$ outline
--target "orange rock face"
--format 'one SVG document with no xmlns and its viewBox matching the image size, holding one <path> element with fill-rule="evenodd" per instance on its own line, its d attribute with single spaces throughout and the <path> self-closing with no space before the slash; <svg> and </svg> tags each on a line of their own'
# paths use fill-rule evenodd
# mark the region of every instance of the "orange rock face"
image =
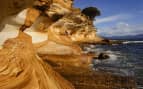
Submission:
<svg viewBox="0 0 143 89">
<path fill-rule="evenodd" d="M 20 32 L 18 37 L 12 39 L 8 39 L 3 46 L 3 49 L 0 50 L 0 89 L 74 89 L 74 87 L 67 81 L 63 78 L 56 72 L 47 64 L 44 63 L 36 54 L 34 48 L 32 44 L 31 37 L 21 32 Z"/>
<path fill-rule="evenodd" d="M 81 10 L 73 7 L 73 0 L 37 0 L 32 7 L 26 9 L 16 16 L 16 21 L 17 25 L 22 25 L 20 29 L 22 31 L 16 31 L 20 35 L 9 33 L 1 33 L 1 39 L 0 43 L 5 42 L 3 46 L 0 46 L 0 89 L 76 89 L 117 89 L 121 88 L 130 89 L 135 89 L 135 82 L 134 77 L 131 76 L 127 77 L 115 75 L 114 74 L 102 71 L 95 71 L 91 70 L 91 66 L 93 57 L 98 57 L 98 55 L 90 53 L 84 53 L 80 46 L 80 45 L 85 43 L 94 44 L 107 44 L 109 41 L 101 37 L 96 34 L 96 29 L 93 25 L 93 21 L 89 19 L 89 17 L 83 14 Z M 6 26 L 5 32 L 9 32 L 11 30 L 14 32 L 18 27 L 17 28 L 10 26 Z M 34 32 L 26 32 L 27 34 L 20 32 L 26 30 L 36 31 Z M 17 38 L 11 38 L 11 37 L 15 36 Z M 10 38 L 7 41 L 4 41 L 8 38 Z M 53 71 L 56 70 L 57 72 Z M 69 80 L 70 82 L 66 81 Z"/>
</svg>

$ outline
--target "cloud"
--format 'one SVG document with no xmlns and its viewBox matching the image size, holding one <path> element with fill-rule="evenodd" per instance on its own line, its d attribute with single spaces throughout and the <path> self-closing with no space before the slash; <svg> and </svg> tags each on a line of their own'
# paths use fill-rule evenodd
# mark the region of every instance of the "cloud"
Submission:
<svg viewBox="0 0 143 89">
<path fill-rule="evenodd" d="M 102 28 L 98 30 L 98 34 L 100 34 L 106 36 L 119 36 L 134 35 L 143 34 L 143 25 L 142 24 L 138 25 L 133 25 L 122 22 L 118 22 L 120 23 L 117 23 L 114 27 Z"/>
<path fill-rule="evenodd" d="M 128 20 L 129 18 L 129 20 L 135 17 L 134 16 L 133 14 L 119 14 L 117 15 L 109 16 L 107 17 L 98 19 L 94 22 L 95 26 L 98 24 L 100 24 L 104 26 L 102 27 L 101 25 L 101 28 L 98 28 L 98 34 L 105 36 L 121 36 L 134 35 L 143 34 L 143 24 L 137 24 L 139 25 L 135 24 L 130 24 L 123 22 L 123 21 L 127 19 Z M 115 23 L 111 25 L 113 26 L 112 27 L 108 27 L 103 25 L 108 23 Z"/>
<path fill-rule="evenodd" d="M 110 16 L 98 19 L 95 19 L 97 20 L 93 23 L 95 24 L 104 23 L 111 22 L 119 20 L 127 19 L 131 17 L 131 15 L 129 14 L 118 14 L 116 15 Z"/>
<path fill-rule="evenodd" d="M 142 10 L 138 12 L 141 14 L 143 14 L 143 10 Z"/>
</svg>

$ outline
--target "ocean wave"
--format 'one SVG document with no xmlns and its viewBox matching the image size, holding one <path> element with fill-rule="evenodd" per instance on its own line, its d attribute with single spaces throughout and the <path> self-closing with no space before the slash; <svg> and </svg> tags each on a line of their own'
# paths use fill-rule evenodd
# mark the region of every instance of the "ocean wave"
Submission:
<svg viewBox="0 0 143 89">
<path fill-rule="evenodd" d="M 103 63 L 112 64 L 117 63 L 115 62 L 119 62 L 122 61 L 118 58 L 122 57 L 122 54 L 118 51 L 114 51 L 108 50 L 104 51 L 106 50 L 102 51 L 99 52 L 104 53 L 108 55 L 110 57 L 108 59 L 104 60 L 102 60 Z M 97 63 L 99 63 L 99 60 L 94 61 Z M 98 47 L 98 49 L 99 49 L 99 48 Z M 101 51 L 101 48 L 100 49 Z"/>
<path fill-rule="evenodd" d="M 143 41 L 126 41 L 122 43 L 124 44 L 128 44 L 139 43 L 143 43 Z"/>
</svg>

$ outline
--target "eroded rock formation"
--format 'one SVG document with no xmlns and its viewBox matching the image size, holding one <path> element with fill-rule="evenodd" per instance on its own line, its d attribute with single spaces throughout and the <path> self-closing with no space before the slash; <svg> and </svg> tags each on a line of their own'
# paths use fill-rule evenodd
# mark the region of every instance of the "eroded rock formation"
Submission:
<svg viewBox="0 0 143 89">
<path fill-rule="evenodd" d="M 53 70 L 49 64 L 45 64 L 41 59 L 36 53 L 33 46 L 32 42 L 31 37 L 27 35 L 24 33 L 20 32 L 18 36 L 18 37 L 12 39 L 8 39 L 3 46 L 4 46 L 4 48 L 0 50 L 0 88 L 3 89 L 74 89 L 74 87 L 67 81 L 63 78 L 56 72 Z"/>
<path fill-rule="evenodd" d="M 4 45 L 1 47 L 0 54 L 0 88 L 5 89 L 74 89 L 73 85 L 78 89 L 118 89 L 118 87 L 125 88 L 131 88 L 135 87 L 135 82 L 133 77 L 126 77 L 115 75 L 109 73 L 97 71 L 93 71 L 90 66 L 92 62 L 93 57 L 97 56 L 96 54 L 88 53 L 84 53 L 79 44 L 89 43 L 90 44 L 109 44 L 109 41 L 101 37 L 96 34 L 96 29 L 93 25 L 93 21 L 87 16 L 83 14 L 81 10 L 73 7 L 73 0 L 36 0 L 33 6 L 25 9 L 16 16 L 15 22 L 19 26 L 9 26 L 4 29 L 8 31 L 12 29 L 14 33 L 13 36 L 17 38 L 7 40 L 4 44 L 3 43 L 6 39 L 3 39 L 2 43 Z M 117 79 L 121 80 L 118 85 L 116 82 L 113 82 L 117 80 Z M 12 38 L 9 33 L 6 38 Z M 58 74 L 59 73 L 67 79 L 66 80 Z M 132 85 L 127 85 L 128 82 Z M 68 79 L 71 83 L 67 82 Z M 56 72 L 54 70 L 58 71 L 58 73 Z M 21 31 L 17 30 L 20 29 Z M 5 32 L 7 31 L 2 31 Z"/>
</svg>

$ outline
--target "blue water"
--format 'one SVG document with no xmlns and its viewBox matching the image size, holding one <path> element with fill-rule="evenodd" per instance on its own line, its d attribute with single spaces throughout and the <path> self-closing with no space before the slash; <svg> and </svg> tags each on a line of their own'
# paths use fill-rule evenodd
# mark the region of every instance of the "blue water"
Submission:
<svg viewBox="0 0 143 89">
<path fill-rule="evenodd" d="M 88 49 L 88 50 L 96 52 L 98 55 L 98 52 L 103 52 L 107 53 L 110 57 L 109 59 L 100 61 L 98 60 L 94 60 L 94 66 L 95 70 L 103 70 L 109 72 L 111 72 L 115 74 L 126 76 L 135 76 L 137 81 L 138 89 L 143 89 L 143 43 L 142 41 L 140 42 L 129 42 L 128 44 L 128 42 L 124 44 L 108 46 L 107 45 L 99 46 L 92 46 L 94 47 L 90 46 Z"/>
</svg>

